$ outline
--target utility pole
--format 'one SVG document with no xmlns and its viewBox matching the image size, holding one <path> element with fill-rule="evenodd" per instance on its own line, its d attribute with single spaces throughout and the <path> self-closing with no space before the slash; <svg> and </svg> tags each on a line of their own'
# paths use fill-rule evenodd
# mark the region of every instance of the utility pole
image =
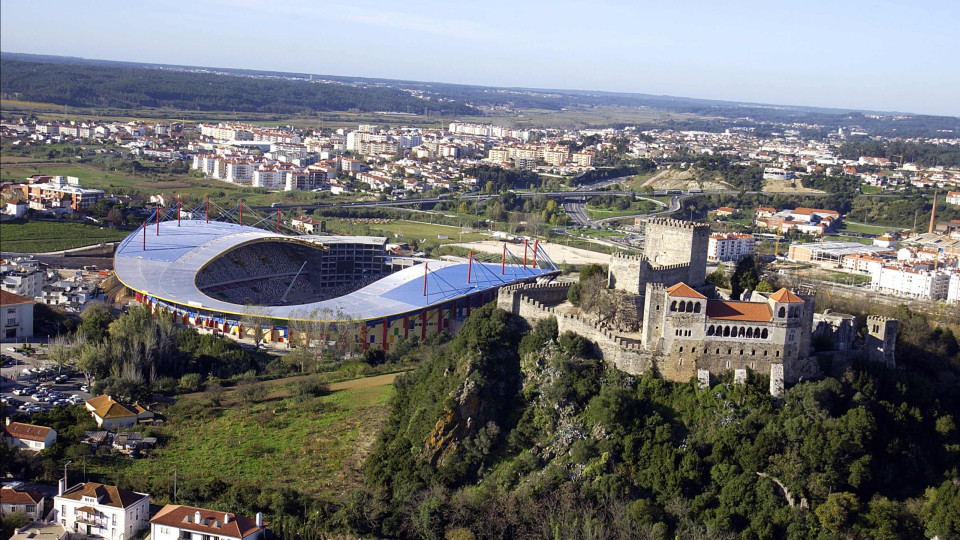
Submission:
<svg viewBox="0 0 960 540">
<path fill-rule="evenodd" d="M 69 486 L 69 485 L 67 481 L 68 474 L 67 473 L 67 468 L 70 463 L 72 463 L 73 462 L 69 460 L 64 463 L 64 489 L 66 490 Z"/>
<path fill-rule="evenodd" d="M 177 500 L 177 470 L 178 469 L 174 468 L 174 490 L 173 494 L 174 504 L 176 504 Z"/>
</svg>

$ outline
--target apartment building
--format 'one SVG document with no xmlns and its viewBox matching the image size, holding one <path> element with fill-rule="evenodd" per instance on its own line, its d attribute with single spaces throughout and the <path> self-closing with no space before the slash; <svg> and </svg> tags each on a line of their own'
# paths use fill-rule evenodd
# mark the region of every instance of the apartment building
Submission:
<svg viewBox="0 0 960 540">
<path fill-rule="evenodd" d="M 946 299 L 950 284 L 951 274 L 940 270 L 931 270 L 903 265 L 886 265 L 881 267 L 872 274 L 871 288 L 876 291 L 914 298 L 933 300 Z"/>
<path fill-rule="evenodd" d="M 712 234 L 708 240 L 708 259 L 714 261 L 729 262 L 734 262 L 750 255 L 754 252 L 755 246 L 755 237 L 749 234 L 735 233 Z"/>
<path fill-rule="evenodd" d="M 33 314 L 34 303 L 32 299 L 23 297 L 0 289 L 0 327 L 0 338 L 5 339 L 17 339 L 34 336 Z"/>
<path fill-rule="evenodd" d="M 59 494 L 54 498 L 54 520 L 61 524 L 69 532 L 88 537 L 95 536 L 111 540 L 122 540 L 131 539 L 140 531 L 149 528 L 149 495 L 95 482 L 81 483 L 65 490 L 65 480 L 60 480 Z"/>
</svg>

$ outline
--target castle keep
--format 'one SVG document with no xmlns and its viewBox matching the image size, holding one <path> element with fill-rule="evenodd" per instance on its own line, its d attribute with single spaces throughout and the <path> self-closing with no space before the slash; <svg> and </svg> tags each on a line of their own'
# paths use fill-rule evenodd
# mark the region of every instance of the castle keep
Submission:
<svg viewBox="0 0 960 540">
<path fill-rule="evenodd" d="M 708 226 L 677 220 L 659 218 L 648 221 L 644 256 L 617 254 L 611 256 L 607 286 L 628 293 L 638 307 L 640 326 L 639 336 L 617 335 L 582 316 L 559 313 L 554 307 L 564 302 L 570 283 L 506 286 L 499 291 L 498 306 L 524 318 L 532 324 L 546 317 L 556 317 L 560 333 L 571 330 L 592 341 L 604 359 L 623 371 L 638 374 L 653 368 L 665 379 L 685 382 L 693 377 L 708 381 L 711 375 L 748 369 L 772 375 L 771 388 L 781 392 L 784 383 L 818 375 L 818 366 L 810 348 L 813 329 L 830 337 L 835 351 L 850 351 L 856 334 L 851 316 L 828 313 L 815 317 L 813 298 L 784 289 L 771 294 L 752 292 L 746 300 L 721 298 L 712 284 L 705 281 Z M 868 319 L 868 333 L 864 349 L 871 360 L 893 365 L 897 321 L 878 317 Z"/>
</svg>

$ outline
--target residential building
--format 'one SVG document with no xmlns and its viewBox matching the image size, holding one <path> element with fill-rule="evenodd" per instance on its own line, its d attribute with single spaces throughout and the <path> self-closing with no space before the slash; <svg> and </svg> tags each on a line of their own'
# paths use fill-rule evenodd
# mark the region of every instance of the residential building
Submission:
<svg viewBox="0 0 960 540">
<path fill-rule="evenodd" d="M 150 521 L 150 540 L 258 540 L 264 532 L 262 513 L 257 513 L 255 518 L 188 506 L 167 504 Z"/>
<path fill-rule="evenodd" d="M 0 289 L 28 299 L 33 299 L 41 295 L 44 279 L 44 272 L 38 269 L 9 270 L 2 274 L 2 282 L 0 282 Z"/>
<path fill-rule="evenodd" d="M 18 422 L 11 422 L 9 417 L 7 417 L 3 431 L 3 441 L 7 444 L 22 449 L 39 451 L 51 447 L 56 443 L 57 437 L 56 431 L 48 427 L 22 423 Z"/>
<path fill-rule="evenodd" d="M 91 482 L 78 484 L 65 490 L 65 480 L 60 480 L 60 492 L 54 499 L 54 519 L 64 527 L 67 531 L 81 535 L 99 537 L 111 540 L 124 540 L 131 539 L 140 531 L 149 527 L 149 495 L 112 486 Z"/>
<path fill-rule="evenodd" d="M 42 493 L 35 491 L 22 491 L 18 489 L 10 488 L 4 488 L 0 490 L 0 516 L 7 516 L 16 513 L 23 513 L 29 520 L 42 520 L 45 502 L 45 498 Z"/>
<path fill-rule="evenodd" d="M 727 217 L 737 215 L 740 211 L 737 209 L 729 207 L 719 207 L 716 212 L 717 217 Z"/>
<path fill-rule="evenodd" d="M 9 540 L 65 540 L 69 537 L 67 532 L 59 523 L 52 523 L 36 520 L 27 525 L 16 530 L 15 533 Z"/>
<path fill-rule="evenodd" d="M 16 339 L 33 336 L 34 331 L 33 316 L 34 300 L 23 297 L 4 290 L 0 290 L 0 337 L 4 339 Z"/>
<path fill-rule="evenodd" d="M 960 271 L 955 271 L 950 273 L 950 279 L 948 285 L 948 290 L 946 300 L 948 304 L 960 303 Z"/>
<path fill-rule="evenodd" d="M 16 218 L 21 218 L 26 212 L 28 208 L 28 204 L 20 199 L 13 199 L 7 203 L 6 209 L 5 213 Z"/>
<path fill-rule="evenodd" d="M 128 427 L 139 423 L 152 421 L 154 414 L 135 403 L 128 407 L 116 401 L 110 396 L 104 394 L 86 401 L 85 404 L 100 428 L 108 430 L 123 427 Z"/>
<path fill-rule="evenodd" d="M 881 267 L 872 274 L 871 288 L 876 291 L 915 298 L 935 300 L 946 299 L 950 283 L 951 275 L 939 270 L 931 270 L 903 265 L 887 265 Z"/>
<path fill-rule="evenodd" d="M 960 191 L 953 191 L 949 192 L 948 191 L 945 201 L 948 204 L 956 205 L 960 205 Z"/>
<path fill-rule="evenodd" d="M 714 234 L 709 237 L 708 244 L 708 259 L 715 261 L 737 261 L 752 254 L 755 247 L 755 237 L 749 234 L 733 233 L 724 233 L 720 234 Z"/>
</svg>

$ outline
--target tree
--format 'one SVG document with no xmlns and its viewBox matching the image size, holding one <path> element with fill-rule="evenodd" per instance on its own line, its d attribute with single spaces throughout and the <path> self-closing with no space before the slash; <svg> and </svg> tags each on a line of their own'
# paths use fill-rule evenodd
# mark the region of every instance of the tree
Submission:
<svg viewBox="0 0 960 540">
<path fill-rule="evenodd" d="M 60 375 L 64 366 L 77 357 L 80 350 L 80 343 L 75 336 L 65 335 L 58 335 L 48 344 L 48 355 L 57 366 Z"/>
<path fill-rule="evenodd" d="M 763 268 L 758 258 L 754 256 L 750 256 L 742 259 L 738 262 L 735 270 L 730 280 L 731 294 L 732 298 L 739 298 L 743 291 L 748 290 L 755 290 L 762 278 Z"/>
<path fill-rule="evenodd" d="M 244 312 L 241 318 L 241 323 L 245 332 L 252 331 L 254 344 L 258 346 L 266 337 L 266 333 L 272 324 L 272 320 L 268 315 L 268 311 L 266 307 L 254 304 L 247 304 L 244 308 Z M 246 336 L 240 336 L 241 340 Z"/>
<path fill-rule="evenodd" d="M 88 342 L 97 343 L 101 342 L 107 337 L 109 325 L 114 319 L 109 306 L 102 302 L 95 301 L 87 303 L 80 316 L 81 320 L 81 330 L 85 338 Z"/>
</svg>

